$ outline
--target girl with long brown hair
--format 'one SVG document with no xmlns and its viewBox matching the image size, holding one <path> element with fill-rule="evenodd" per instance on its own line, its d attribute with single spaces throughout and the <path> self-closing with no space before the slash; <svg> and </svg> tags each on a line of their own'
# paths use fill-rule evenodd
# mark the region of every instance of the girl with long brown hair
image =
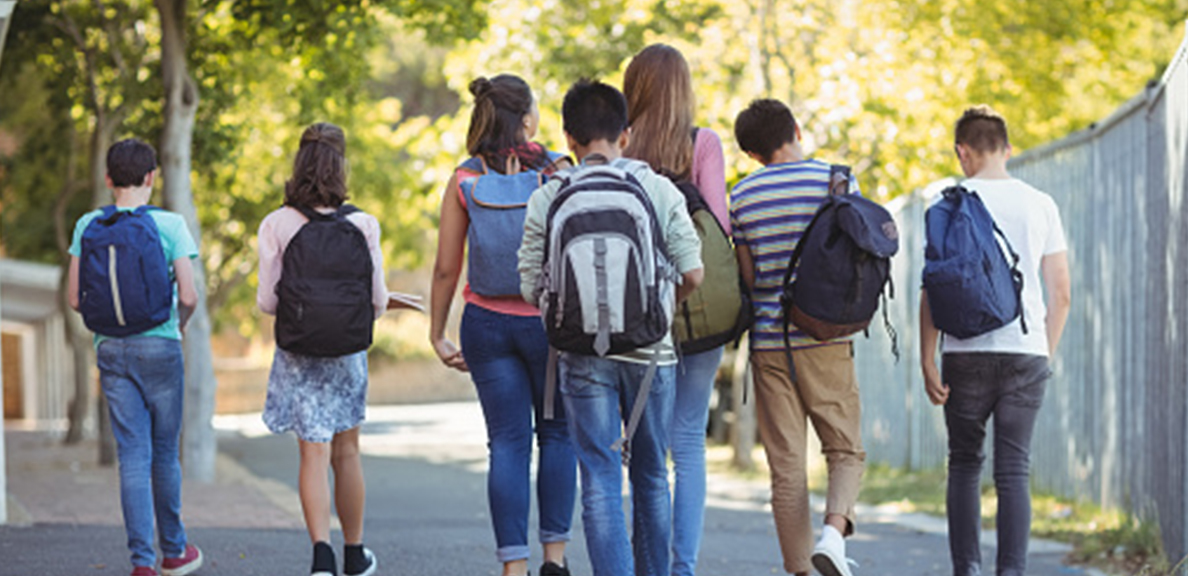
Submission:
<svg viewBox="0 0 1188 576">
<path fill-rule="evenodd" d="M 277 346 L 271 371 L 263 420 L 273 433 L 296 432 L 300 454 L 299 493 L 313 550 L 312 575 L 335 576 L 339 573 L 330 540 L 330 490 L 328 474 L 332 467 L 335 477 L 334 498 L 344 537 L 343 572 L 344 576 L 372 576 L 378 566 L 374 554 L 363 546 L 364 480 L 359 450 L 359 427 L 364 418 L 368 380 L 367 348 L 371 340 L 371 322 L 388 308 L 378 220 L 344 203 L 347 198 L 345 136 L 339 126 L 318 122 L 303 132 L 290 180 L 286 184 L 284 206 L 269 214 L 261 223 L 258 235 L 259 265 L 257 303 L 263 312 L 277 315 Z M 327 253 L 325 246 L 293 241 L 311 221 L 332 221 L 345 224 L 346 250 Z M 297 285 L 306 285 L 334 282 L 333 309 L 326 318 L 315 313 L 317 303 Z M 349 334 L 318 338 L 340 328 L 340 323 L 351 323 Z M 358 342 L 347 351 L 329 350 L 338 341 Z M 329 320 L 311 325 L 308 318 Z M 301 247 L 286 256 L 289 247 Z M 291 323 L 305 323 L 291 330 Z M 311 280 L 315 270 L 323 274 Z"/>
<path fill-rule="evenodd" d="M 656 171 L 669 176 L 675 181 L 688 180 L 694 184 L 711 212 L 728 235 L 730 230 L 724 174 L 724 160 L 720 139 L 712 129 L 694 126 L 695 100 L 688 63 L 677 49 L 663 44 L 654 44 L 645 48 L 633 58 L 624 75 L 624 93 L 627 99 L 631 138 L 623 155 L 647 162 Z M 709 403 L 715 376 L 723 354 L 723 345 L 710 350 L 681 356 L 677 369 L 676 395 L 669 443 L 675 472 L 673 501 L 672 572 L 673 576 L 693 576 L 703 528 L 706 490 L 705 438 Z"/>
</svg>

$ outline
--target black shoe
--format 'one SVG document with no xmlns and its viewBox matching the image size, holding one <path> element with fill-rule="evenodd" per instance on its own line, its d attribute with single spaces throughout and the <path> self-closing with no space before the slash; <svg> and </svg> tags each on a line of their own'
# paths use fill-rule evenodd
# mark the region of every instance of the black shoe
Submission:
<svg viewBox="0 0 1188 576">
<path fill-rule="evenodd" d="M 546 560 L 541 566 L 540 571 L 540 576 L 571 576 L 567 566 L 562 566 Z"/>
<path fill-rule="evenodd" d="M 375 574 L 377 567 L 377 559 L 371 550 L 360 545 L 357 552 L 349 547 L 344 548 L 344 568 L 343 572 L 344 576 L 371 576 Z"/>
<path fill-rule="evenodd" d="M 334 553 L 329 543 L 320 541 L 314 544 L 313 553 L 313 560 L 311 568 L 311 576 L 337 576 L 337 571 Z"/>
</svg>

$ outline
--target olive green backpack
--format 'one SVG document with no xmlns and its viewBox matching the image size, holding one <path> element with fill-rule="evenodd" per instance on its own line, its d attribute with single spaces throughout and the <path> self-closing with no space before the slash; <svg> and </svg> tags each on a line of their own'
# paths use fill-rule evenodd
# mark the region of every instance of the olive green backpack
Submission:
<svg viewBox="0 0 1188 576">
<path fill-rule="evenodd" d="M 678 307 L 674 315 L 673 330 L 674 340 L 682 354 L 694 354 L 706 351 L 739 339 L 750 326 L 751 312 L 749 295 L 742 285 L 736 254 L 727 234 L 702 197 L 697 187 L 690 181 L 673 181 L 685 197 L 688 211 L 701 242 L 704 280 Z"/>
</svg>

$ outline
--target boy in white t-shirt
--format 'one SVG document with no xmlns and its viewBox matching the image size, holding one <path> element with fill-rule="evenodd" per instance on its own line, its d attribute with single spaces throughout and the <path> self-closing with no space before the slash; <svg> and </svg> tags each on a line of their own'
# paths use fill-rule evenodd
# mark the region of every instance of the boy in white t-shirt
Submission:
<svg viewBox="0 0 1188 576">
<path fill-rule="evenodd" d="M 1022 307 L 1028 329 L 1025 333 L 1019 319 L 987 333 L 964 340 L 947 335 L 943 339 L 942 370 L 938 371 L 935 358 L 940 333 L 933 323 L 926 292 L 920 298 L 922 367 L 927 394 L 934 404 L 944 406 L 949 442 L 947 509 L 951 558 L 954 576 L 981 575 L 980 532 L 980 482 L 987 420 L 994 418 L 994 477 L 998 498 L 997 525 L 998 541 L 996 569 L 999 575 L 1024 575 L 1030 527 L 1029 460 L 1030 442 L 1050 371 L 1049 358 L 1057 348 L 1070 308 L 1070 284 L 1066 244 L 1058 208 L 1050 196 L 1009 175 L 1006 164 L 1011 155 L 1005 120 L 986 105 L 967 109 L 956 125 L 955 150 L 967 179 L 961 184 L 979 195 L 993 218 L 1019 255 L 1019 269 L 1024 275 Z"/>
</svg>

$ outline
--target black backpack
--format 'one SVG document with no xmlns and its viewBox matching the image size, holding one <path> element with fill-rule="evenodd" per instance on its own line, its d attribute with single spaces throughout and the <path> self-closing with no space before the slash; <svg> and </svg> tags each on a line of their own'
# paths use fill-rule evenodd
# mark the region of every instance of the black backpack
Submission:
<svg viewBox="0 0 1188 576">
<path fill-rule="evenodd" d="M 890 281 L 890 258 L 898 251 L 898 235 L 895 222 L 887 210 L 873 201 L 849 192 L 850 169 L 846 166 L 832 165 L 830 175 L 829 194 L 802 235 L 789 261 L 780 298 L 787 348 L 789 322 L 819 341 L 831 340 L 866 330 Z M 892 332 L 893 350 L 897 352 L 894 335 L 887 322 L 888 331 Z M 794 271 L 797 278 L 791 281 Z"/>
<path fill-rule="evenodd" d="M 365 236 L 346 216 L 360 210 L 352 205 L 343 205 L 335 213 L 323 214 L 307 207 L 294 207 L 309 219 L 290 241 L 283 254 L 283 270 L 276 288 L 278 302 L 275 334 L 277 345 L 288 352 L 314 357 L 337 357 L 365 350 L 372 344 L 372 328 L 375 315 L 372 300 L 372 283 L 373 265 Z"/>
</svg>

